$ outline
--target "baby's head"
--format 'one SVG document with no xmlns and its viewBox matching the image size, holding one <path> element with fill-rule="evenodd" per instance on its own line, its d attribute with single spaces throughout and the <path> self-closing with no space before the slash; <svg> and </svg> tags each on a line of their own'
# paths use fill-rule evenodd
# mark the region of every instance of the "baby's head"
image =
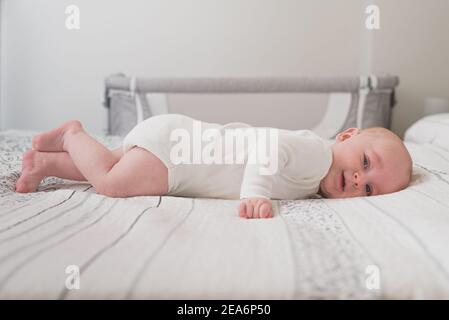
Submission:
<svg viewBox="0 0 449 320">
<path fill-rule="evenodd" d="M 333 161 L 329 171 L 320 183 L 319 194 L 327 198 L 343 198 L 385 194 L 395 192 L 406 188 L 411 180 L 412 170 L 412 159 L 401 139 L 391 131 L 384 128 L 377 127 L 366 129 L 350 128 L 336 135 L 336 141 L 332 146 Z"/>
</svg>

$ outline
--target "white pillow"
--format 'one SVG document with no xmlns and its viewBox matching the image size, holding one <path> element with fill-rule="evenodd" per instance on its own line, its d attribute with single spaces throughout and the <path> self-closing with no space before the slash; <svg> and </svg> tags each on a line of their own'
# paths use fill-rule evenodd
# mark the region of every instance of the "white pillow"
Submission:
<svg viewBox="0 0 449 320">
<path fill-rule="evenodd" d="M 405 133 L 404 140 L 406 142 L 412 142 L 422 144 L 427 143 L 438 146 L 445 149 L 449 151 L 449 113 L 442 113 L 438 114 L 427 116 L 419 120 L 409 127 Z"/>
</svg>

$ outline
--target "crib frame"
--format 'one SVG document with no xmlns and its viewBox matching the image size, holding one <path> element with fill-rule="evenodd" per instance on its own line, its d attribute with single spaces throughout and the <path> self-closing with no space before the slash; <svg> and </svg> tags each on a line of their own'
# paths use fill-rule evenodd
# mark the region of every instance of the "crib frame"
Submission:
<svg viewBox="0 0 449 320">
<path fill-rule="evenodd" d="M 334 138 L 337 133 L 349 127 L 367 128 L 377 126 L 391 128 L 391 110 L 395 103 L 395 88 L 399 83 L 399 77 L 390 75 L 377 76 L 373 75 L 354 77 L 304 77 L 236 78 L 144 78 L 130 77 L 123 74 L 115 74 L 105 78 L 105 96 L 104 105 L 108 110 L 108 134 L 124 136 L 133 127 L 139 122 L 153 115 L 169 112 L 167 95 L 177 93 L 205 94 L 270 93 L 329 93 L 329 98 L 327 110 L 320 123 L 311 130 L 326 138 Z"/>
</svg>

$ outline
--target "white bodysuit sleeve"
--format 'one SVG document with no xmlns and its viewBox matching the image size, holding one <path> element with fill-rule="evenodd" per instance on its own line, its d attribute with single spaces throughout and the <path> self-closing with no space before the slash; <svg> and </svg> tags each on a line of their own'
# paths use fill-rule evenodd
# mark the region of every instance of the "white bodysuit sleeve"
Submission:
<svg viewBox="0 0 449 320">
<path fill-rule="evenodd" d="M 256 197 L 272 199 L 274 195 L 273 190 L 279 196 L 279 192 L 286 192 L 285 196 L 289 197 L 294 189 L 300 190 L 315 184 L 319 185 L 320 180 L 324 177 L 332 161 L 332 153 L 330 148 L 325 145 L 322 139 L 315 135 L 303 133 L 285 133 L 279 134 L 278 145 L 278 162 L 277 171 L 273 174 L 266 175 L 260 174 L 260 169 L 267 167 L 262 164 L 253 164 L 248 162 L 245 168 L 240 193 L 240 199 Z M 284 186 L 277 190 L 273 189 L 275 181 L 283 181 Z"/>
<path fill-rule="evenodd" d="M 272 195 L 272 189 L 274 180 L 281 170 L 283 170 L 289 158 L 289 149 L 285 141 L 280 135 L 279 139 L 277 155 L 270 155 L 273 157 L 277 156 L 277 166 L 274 170 L 268 166 L 261 163 L 250 162 L 251 157 L 255 157 L 256 149 L 249 150 L 248 160 L 244 171 L 240 194 L 240 199 L 249 198 L 260 198 L 271 199 Z M 269 174 L 260 174 L 264 172 Z"/>
</svg>

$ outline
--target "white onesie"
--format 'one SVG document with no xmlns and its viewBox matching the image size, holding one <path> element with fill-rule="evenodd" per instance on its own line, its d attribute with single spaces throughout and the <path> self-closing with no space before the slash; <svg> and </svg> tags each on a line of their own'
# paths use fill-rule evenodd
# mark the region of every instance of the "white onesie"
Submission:
<svg viewBox="0 0 449 320">
<path fill-rule="evenodd" d="M 258 197 L 270 199 L 303 199 L 318 193 L 320 180 L 325 177 L 332 163 L 332 152 L 330 146 L 321 138 L 310 130 L 300 130 L 294 131 L 271 128 L 255 128 L 243 123 L 230 123 L 225 125 L 200 121 L 178 114 L 164 114 L 149 118 L 136 125 L 126 136 L 123 141 L 123 151 L 126 152 L 135 146 L 141 147 L 151 152 L 161 160 L 168 169 L 168 181 L 169 187 L 167 195 L 178 196 L 235 199 Z M 253 145 L 248 142 L 240 155 L 244 157 L 244 161 L 237 161 L 238 153 L 236 146 L 227 147 L 226 131 L 247 128 L 269 130 L 277 130 L 277 171 L 272 174 L 261 174 L 261 164 L 249 161 L 249 155 L 257 150 Z M 215 147 L 220 143 L 223 161 L 208 162 L 201 156 L 205 154 L 206 145 Z M 189 149 L 183 149 L 193 153 L 188 157 L 191 161 L 181 161 L 173 155 L 184 154 L 182 159 L 187 160 L 186 153 L 173 152 L 180 149 L 181 135 L 188 134 L 191 138 L 188 145 Z M 202 133 L 215 130 L 218 134 L 205 139 L 199 141 L 200 145 L 193 140 L 198 137 L 198 129 L 200 125 Z M 233 159 L 232 163 L 228 163 L 228 159 Z"/>
</svg>

